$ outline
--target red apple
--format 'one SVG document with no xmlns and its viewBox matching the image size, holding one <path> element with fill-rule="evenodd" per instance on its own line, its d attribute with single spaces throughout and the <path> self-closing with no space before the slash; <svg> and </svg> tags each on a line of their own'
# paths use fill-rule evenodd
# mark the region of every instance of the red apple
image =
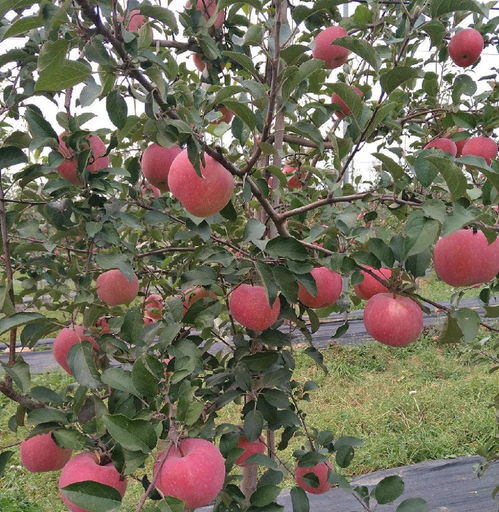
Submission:
<svg viewBox="0 0 499 512">
<path fill-rule="evenodd" d="M 68 147 L 63 139 L 68 135 L 66 131 L 59 135 L 59 144 L 58 151 L 65 159 L 57 168 L 58 173 L 67 180 L 76 185 L 81 185 L 82 183 L 77 173 L 77 159 L 72 148 Z M 86 168 L 90 173 L 94 173 L 109 166 L 109 158 L 105 156 L 106 151 L 106 147 L 101 138 L 95 135 L 91 135 L 86 138 L 88 144 L 83 145 L 82 149 L 91 149 L 91 153 Z"/>
<path fill-rule="evenodd" d="M 140 10 L 138 9 L 134 9 L 130 11 L 130 15 L 127 29 L 129 30 L 127 31 L 133 32 L 138 31 L 140 27 L 144 24 L 146 20 L 145 16 L 140 14 Z"/>
<path fill-rule="evenodd" d="M 418 338 L 422 331 L 423 327 L 423 316 L 422 311 L 418 304 L 410 298 L 390 293 L 380 293 L 371 297 L 366 304 L 364 311 L 364 322 L 366 330 L 373 338 L 384 344 L 392 346 L 405 346 Z"/>
<path fill-rule="evenodd" d="M 100 317 L 96 323 L 96 327 L 100 328 L 101 329 L 101 333 L 102 335 L 107 334 L 111 334 L 112 332 L 109 326 L 108 319 L 104 316 Z"/>
<path fill-rule="evenodd" d="M 195 509 L 209 504 L 219 494 L 223 487 L 225 478 L 225 465 L 224 460 L 218 448 L 210 442 L 203 439 L 190 438 L 181 440 L 178 446 L 172 446 L 165 457 L 165 453 L 160 454 L 155 462 L 154 473 L 159 475 L 156 481 L 156 488 L 165 496 L 175 497 L 183 501 L 186 509 Z"/>
<path fill-rule="evenodd" d="M 347 31 L 343 28 L 339 26 L 330 26 L 318 34 L 315 39 L 312 55 L 316 59 L 324 60 L 326 69 L 334 69 L 344 64 L 347 60 L 350 52 L 348 49 L 332 44 L 334 40 L 344 37 L 348 35 Z"/>
<path fill-rule="evenodd" d="M 127 304 L 136 298 L 139 288 L 139 284 L 137 276 L 134 274 L 131 281 L 118 269 L 113 269 L 103 273 L 97 277 L 96 282 L 97 294 L 100 300 L 106 304 L 112 306 Z"/>
<path fill-rule="evenodd" d="M 183 306 L 184 316 L 194 303 L 203 298 L 216 298 L 216 294 L 213 292 L 201 286 L 198 286 L 187 289 L 184 293 Z"/>
<path fill-rule="evenodd" d="M 67 360 L 68 353 L 72 346 L 83 341 L 88 341 L 94 346 L 95 350 L 99 350 L 99 347 L 93 337 L 84 334 L 84 328 L 81 326 L 75 325 L 61 330 L 56 337 L 53 344 L 53 355 L 58 364 L 69 374 L 71 373 Z"/>
<path fill-rule="evenodd" d="M 171 165 L 167 183 L 172 193 L 187 211 L 198 217 L 207 217 L 213 215 L 223 209 L 230 200 L 234 187 L 234 179 L 229 171 L 208 154 L 204 154 L 205 165 L 200 166 L 202 177 L 197 174 L 189 159 L 186 149 L 176 157 Z"/>
<path fill-rule="evenodd" d="M 230 313 L 234 319 L 246 328 L 258 331 L 262 331 L 267 329 L 277 321 L 280 313 L 280 300 L 276 298 L 271 308 L 264 286 L 255 286 L 248 284 L 241 284 L 231 292 L 229 302 L 229 309 Z"/>
<path fill-rule="evenodd" d="M 222 117 L 211 123 L 217 125 L 223 122 L 229 124 L 232 120 L 234 116 L 233 112 L 228 109 L 228 108 L 224 106 L 217 107 L 217 111 L 221 113 Z"/>
<path fill-rule="evenodd" d="M 36 435 L 22 442 L 20 448 L 20 457 L 21 463 L 29 472 L 42 472 L 57 471 L 61 469 L 71 457 L 72 450 L 59 447 L 52 438 L 52 433 L 48 433 Z"/>
<path fill-rule="evenodd" d="M 340 275 L 326 267 L 316 267 L 310 272 L 316 283 L 317 290 L 315 295 L 311 295 L 301 283 L 298 283 L 298 299 L 306 306 L 312 308 L 320 308 L 332 305 L 336 302 L 341 295 L 342 289 L 342 279 Z"/>
<path fill-rule="evenodd" d="M 322 494 L 330 490 L 332 486 L 328 481 L 329 470 L 333 469 L 332 465 L 328 462 L 324 461 L 310 467 L 305 467 L 297 465 L 295 469 L 295 481 L 297 485 L 307 492 L 314 494 Z M 307 474 L 312 474 L 316 476 L 318 480 L 318 487 L 315 487 L 306 482 L 304 478 Z"/>
<path fill-rule="evenodd" d="M 450 40 L 448 47 L 449 55 L 456 65 L 462 67 L 467 67 L 473 65 L 479 58 L 484 47 L 484 41 L 482 35 L 476 30 L 472 28 L 469 28 L 458 31 Z"/>
<path fill-rule="evenodd" d="M 489 166 L 491 161 L 497 157 L 498 153 L 498 147 L 496 142 L 491 138 L 483 136 L 478 137 L 473 137 L 468 139 L 464 146 L 462 150 L 462 156 L 470 155 L 480 157 L 486 161 Z"/>
<path fill-rule="evenodd" d="M 463 139 L 462 139 L 454 141 L 456 146 L 457 151 L 456 155 L 457 157 L 461 157 L 462 156 L 462 152 L 465 145 L 468 142 L 469 138 L 465 138 Z"/>
<path fill-rule="evenodd" d="M 148 195 L 148 194 L 152 194 L 155 198 L 161 197 L 161 193 L 160 189 L 151 184 L 146 181 L 144 181 L 144 182 L 140 189 L 141 195 L 144 197 Z"/>
<path fill-rule="evenodd" d="M 243 449 L 243 453 L 236 459 L 235 464 L 241 466 L 246 466 L 246 460 L 250 457 L 255 454 L 261 454 L 265 453 L 266 446 L 262 437 L 254 441 L 249 441 L 245 436 L 241 436 L 238 444 L 238 448 Z"/>
<path fill-rule="evenodd" d="M 71 484 L 86 481 L 92 481 L 100 483 L 116 489 L 122 497 L 126 493 L 127 483 L 125 478 L 121 476 L 112 463 L 100 465 L 95 453 L 79 453 L 68 461 L 62 470 L 59 479 L 59 490 Z M 65 496 L 61 493 L 62 500 L 71 512 L 87 512 L 89 511 L 74 504 Z"/>
<path fill-rule="evenodd" d="M 335 114 L 338 118 L 342 119 L 347 116 L 351 113 L 351 111 L 347 104 L 341 98 L 337 93 L 334 93 L 331 98 L 333 103 L 340 105 L 340 110 L 336 111 Z M 351 88 L 359 97 L 363 97 L 363 92 L 359 88 L 355 86 L 351 86 Z"/>
<path fill-rule="evenodd" d="M 294 175 L 289 178 L 287 183 L 289 188 L 296 189 L 303 188 L 304 184 L 302 180 L 305 174 L 296 171 L 298 170 L 291 166 L 285 166 L 283 169 L 283 174 Z"/>
<path fill-rule="evenodd" d="M 198 70 L 198 71 L 202 72 L 206 69 L 206 64 L 203 60 L 201 55 L 197 53 L 193 53 L 192 55 L 192 59 L 194 64 Z"/>
<path fill-rule="evenodd" d="M 362 270 L 360 271 L 363 276 L 363 281 L 359 284 L 354 286 L 354 291 L 359 298 L 366 300 L 379 293 L 385 293 L 389 291 L 388 289 L 368 273 Z M 391 269 L 386 268 L 376 269 L 369 266 L 365 266 L 372 272 L 381 278 L 387 280 L 391 277 L 392 273 Z"/>
<path fill-rule="evenodd" d="M 173 160 L 183 151 L 180 147 L 175 145 L 168 148 L 165 148 L 157 144 L 151 144 L 144 152 L 141 159 L 141 167 L 142 173 L 148 182 L 162 191 L 168 191 L 168 176 Z"/>
<path fill-rule="evenodd" d="M 164 304 L 163 298 L 158 294 L 150 294 L 145 300 L 144 312 L 144 316 L 155 321 L 161 320 L 162 316 L 162 311 Z"/>
<path fill-rule="evenodd" d="M 424 146 L 424 149 L 436 148 L 442 151 L 450 154 L 455 157 L 457 154 L 457 146 L 455 142 L 448 138 L 442 138 L 436 138 L 431 141 Z"/>
<path fill-rule="evenodd" d="M 210 20 L 215 13 L 217 6 L 217 0 L 197 0 L 196 5 L 196 9 L 202 12 L 206 21 Z M 217 29 L 221 28 L 225 20 L 225 11 L 221 9 L 216 16 L 213 26 Z M 187 9 L 192 6 L 189 0 L 186 5 Z"/>
<path fill-rule="evenodd" d="M 475 232 L 470 229 L 461 229 L 440 239 L 435 246 L 433 257 L 433 261 L 436 273 L 440 279 L 453 286 L 467 286 L 480 283 L 485 283 L 493 279 L 499 271 L 499 238 L 490 245 L 482 231 Z"/>
</svg>

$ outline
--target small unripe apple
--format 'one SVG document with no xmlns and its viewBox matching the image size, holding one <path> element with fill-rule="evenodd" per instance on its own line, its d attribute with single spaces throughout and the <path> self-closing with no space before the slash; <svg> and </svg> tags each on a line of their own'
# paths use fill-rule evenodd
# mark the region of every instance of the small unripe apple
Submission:
<svg viewBox="0 0 499 512">
<path fill-rule="evenodd" d="M 71 458 L 63 468 L 60 475 L 59 482 L 59 490 L 63 489 L 71 484 L 86 481 L 94 481 L 113 488 L 123 497 L 126 491 L 127 486 L 127 482 L 125 478 L 121 476 L 112 463 L 100 465 L 95 453 L 81 453 Z M 62 500 L 71 512 L 88 512 L 88 510 L 73 504 L 65 495 L 61 493 Z"/>
<path fill-rule="evenodd" d="M 456 65 L 462 67 L 467 67 L 473 65 L 479 58 L 484 47 L 484 41 L 482 35 L 476 30 L 472 28 L 466 28 L 456 33 L 451 39 L 448 47 L 449 55 Z"/>
<path fill-rule="evenodd" d="M 105 272 L 98 276 L 96 280 L 97 295 L 101 301 L 108 305 L 113 306 L 129 303 L 136 298 L 139 288 L 139 284 L 137 276 L 134 273 L 131 281 L 118 269 L 113 269 Z"/>
<path fill-rule="evenodd" d="M 180 147 L 175 145 L 168 148 L 163 147 L 157 144 L 151 144 L 143 153 L 141 160 L 141 166 L 142 174 L 149 183 L 162 191 L 168 191 L 168 177 L 172 162 L 182 151 Z"/>
<path fill-rule="evenodd" d="M 145 299 L 144 304 L 145 302 L 144 309 L 144 316 L 155 321 L 159 321 L 162 317 L 162 311 L 164 304 L 162 296 L 158 294 L 151 294 Z"/>
<path fill-rule="evenodd" d="M 189 159 L 187 150 L 183 150 L 174 160 L 171 165 L 168 177 L 168 185 L 172 193 L 187 211 L 198 217 L 207 217 L 219 212 L 227 205 L 231 198 L 234 187 L 234 179 L 229 171 L 208 154 L 204 154 L 205 165 L 200 165 L 202 177 L 198 175 Z"/>
<path fill-rule="evenodd" d="M 262 437 L 254 441 L 249 441 L 245 436 L 241 436 L 238 444 L 238 448 L 243 449 L 243 453 L 236 459 L 235 464 L 240 466 L 244 466 L 248 465 L 246 462 L 248 458 L 255 454 L 261 454 L 265 453 L 266 446 Z"/>
<path fill-rule="evenodd" d="M 217 0 L 197 0 L 196 5 L 196 10 L 201 11 L 206 21 L 210 20 L 214 14 L 216 10 L 217 6 Z M 213 26 L 217 29 L 221 28 L 225 20 L 225 11 L 221 9 L 216 16 Z M 187 9 L 191 7 L 190 0 L 186 4 Z"/>
<path fill-rule="evenodd" d="M 344 37 L 348 35 L 347 31 L 343 28 L 339 26 L 331 26 L 320 32 L 316 37 L 314 42 L 314 46 L 312 54 L 315 59 L 324 60 L 326 69 L 334 69 L 344 64 L 347 60 L 350 52 L 348 49 L 332 44 L 334 40 Z"/>
<path fill-rule="evenodd" d="M 36 435 L 22 442 L 20 448 L 20 457 L 21 463 L 29 472 L 42 472 L 57 471 L 61 469 L 71 457 L 72 450 L 59 447 L 52 438 L 52 432 Z"/>
<path fill-rule="evenodd" d="M 191 308 L 194 303 L 204 298 L 216 298 L 216 294 L 213 292 L 201 286 L 196 286 L 191 288 L 190 288 L 184 292 L 183 304 L 183 308 L 184 314 Z"/>
<path fill-rule="evenodd" d="M 146 19 L 144 15 L 140 14 L 140 10 L 138 9 L 134 9 L 130 11 L 130 15 L 128 25 L 127 27 L 128 31 L 133 32 L 138 31 L 141 26 L 145 23 Z"/>
<path fill-rule="evenodd" d="M 400 347 L 408 344 L 417 339 L 421 333 L 423 328 L 423 316 L 422 311 L 418 304 L 410 298 L 390 293 L 380 293 L 371 297 L 366 304 L 364 311 L 364 323 L 366 330 L 373 338 L 382 343 L 387 345 Z"/>
<path fill-rule="evenodd" d="M 223 487 L 225 478 L 225 462 L 218 448 L 212 443 L 204 439 L 190 438 L 181 440 L 177 446 L 171 446 L 165 458 L 165 453 L 159 454 L 154 467 L 154 475 L 157 475 L 156 488 L 165 496 L 175 497 L 183 501 L 186 509 L 196 509 L 209 504 L 219 494 Z M 163 464 L 159 461 L 164 460 Z"/>
<path fill-rule="evenodd" d="M 258 331 L 262 331 L 267 329 L 277 321 L 280 313 L 280 300 L 276 298 L 271 308 L 264 286 L 256 286 L 248 284 L 241 284 L 231 292 L 229 302 L 229 309 L 230 313 L 235 320 L 246 328 Z"/>
<path fill-rule="evenodd" d="M 462 156 L 468 156 L 468 155 L 480 157 L 486 161 L 488 165 L 497 157 L 498 153 L 498 147 L 496 142 L 490 137 L 481 136 L 479 137 L 474 137 L 467 139 L 462 150 Z"/>
<path fill-rule="evenodd" d="M 455 157 L 457 154 L 457 147 L 455 142 L 448 138 L 441 137 L 443 138 L 436 138 L 431 141 L 424 146 L 424 149 L 435 148 L 450 154 Z"/>
<path fill-rule="evenodd" d="M 333 103 L 340 105 L 340 110 L 335 112 L 335 114 L 339 119 L 343 119 L 346 115 L 347 116 L 351 113 L 350 109 L 343 99 L 336 93 L 334 93 L 331 98 Z M 363 91 L 359 89 L 359 88 L 355 86 L 351 86 L 351 88 L 359 97 L 363 97 Z"/>
<path fill-rule="evenodd" d="M 315 295 L 310 294 L 302 284 L 298 282 L 298 299 L 306 306 L 312 308 L 322 308 L 334 304 L 341 295 L 342 289 L 342 280 L 340 275 L 326 267 L 315 267 L 310 273 L 315 281 L 317 290 Z"/>
<path fill-rule="evenodd" d="M 366 300 L 379 293 L 385 293 L 389 291 L 386 287 L 365 271 L 361 270 L 361 273 L 363 277 L 363 281 L 359 284 L 354 286 L 354 291 L 359 298 Z M 386 281 L 391 277 L 392 273 L 391 269 L 385 268 L 376 269 L 370 266 L 366 266 L 370 271 L 381 278 Z"/>
<path fill-rule="evenodd" d="M 77 170 L 78 166 L 77 159 L 72 148 L 68 147 L 64 140 L 68 132 L 64 132 L 59 135 L 59 142 L 58 151 L 65 159 L 57 168 L 58 173 L 67 180 L 76 185 L 80 185 L 83 183 L 78 176 Z M 99 136 L 91 135 L 86 138 L 88 144 L 83 144 L 82 149 L 91 149 L 91 154 L 88 160 L 86 170 L 91 173 L 94 173 L 109 166 L 109 158 L 105 156 L 106 150 L 106 146 Z"/>
<path fill-rule="evenodd" d="M 52 349 L 54 358 L 61 367 L 69 374 L 71 374 L 67 359 L 68 353 L 72 346 L 83 341 L 88 341 L 94 346 L 95 350 L 99 350 L 99 347 L 93 337 L 84 334 L 84 327 L 77 325 L 75 325 L 70 327 L 62 329 L 55 338 Z"/>
<path fill-rule="evenodd" d="M 448 284 L 455 286 L 468 286 L 481 283 L 485 283 L 493 279 L 499 271 L 499 237 L 491 245 L 481 230 L 476 232 L 469 229 L 461 229 L 442 238 L 436 243 L 433 255 L 433 263 L 438 277 Z"/>
<path fill-rule="evenodd" d="M 327 460 L 310 467 L 306 467 L 297 465 L 295 469 L 295 480 L 296 484 L 308 493 L 317 494 L 322 494 L 330 490 L 332 486 L 328 481 L 329 470 L 333 469 L 332 465 Z M 315 487 L 306 482 L 304 478 L 307 474 L 312 474 L 316 476 L 318 480 L 318 486 Z"/>
</svg>

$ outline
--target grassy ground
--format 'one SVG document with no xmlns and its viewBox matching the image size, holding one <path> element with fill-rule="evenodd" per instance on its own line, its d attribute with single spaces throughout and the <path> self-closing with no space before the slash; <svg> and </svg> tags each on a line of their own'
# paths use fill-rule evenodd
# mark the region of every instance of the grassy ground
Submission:
<svg viewBox="0 0 499 512">
<path fill-rule="evenodd" d="M 361 474 L 369 471 L 413 463 L 425 460 L 473 454 L 481 443 L 493 432 L 495 423 L 494 409 L 490 407 L 499 382 L 499 375 L 488 373 L 488 364 L 471 362 L 454 347 L 438 347 L 430 334 L 406 349 L 396 350 L 377 344 L 354 347 L 335 346 L 323 352 L 329 372 L 326 376 L 305 355 L 297 354 L 296 378 L 301 381 L 313 379 L 321 385 L 321 389 L 312 393 L 312 402 L 305 405 L 310 426 L 334 431 L 336 436 L 353 435 L 364 439 L 365 445 L 357 450 L 354 461 L 347 474 Z M 8 462 L 7 474 L 0 482 L 0 512 L 62 512 L 66 509 L 56 497 L 57 474 L 30 474 L 20 467 L 17 455 Z M 7 430 L 6 421 L 15 409 L 6 399 L 0 397 L 0 445 L 4 446 L 23 438 L 25 430 L 21 429 L 17 435 Z M 68 377 L 57 372 L 36 377 L 34 383 L 60 387 L 70 381 Z M 131 480 L 122 511 L 132 512 L 142 488 L 137 482 Z M 228 406 L 221 420 L 239 422 L 236 406 Z M 301 440 L 297 440 L 283 455 L 283 459 L 290 463 L 292 449 L 299 448 Z"/>
</svg>

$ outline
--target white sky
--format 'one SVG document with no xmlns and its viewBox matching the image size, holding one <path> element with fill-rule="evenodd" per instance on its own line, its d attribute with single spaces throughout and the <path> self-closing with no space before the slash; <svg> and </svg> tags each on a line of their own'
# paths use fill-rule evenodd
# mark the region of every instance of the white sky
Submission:
<svg viewBox="0 0 499 512">
<path fill-rule="evenodd" d="M 107 128 L 113 131 L 114 127 L 106 114 L 105 100 L 96 102 L 89 107 L 74 109 L 74 99 L 78 97 L 81 86 L 77 86 L 73 94 L 73 113 L 91 112 L 97 114 L 95 118 L 85 124 L 85 128 L 91 130 Z M 475 80 L 489 73 L 492 66 L 499 67 L 498 53 L 496 48 L 490 46 L 484 49 L 480 63 L 473 69 L 458 69 L 463 73 L 469 74 Z M 356 174 L 361 172 L 363 177 L 367 178 L 374 163 L 379 163 L 370 154 L 375 150 L 373 145 L 366 145 L 362 151 L 358 153 L 352 164 Z M 64 94 L 59 96 L 59 108 L 55 108 L 54 104 L 42 97 L 34 97 L 30 99 L 30 103 L 34 103 L 40 107 L 49 122 L 58 130 L 56 119 L 57 112 L 63 110 Z M 24 46 L 24 38 L 15 38 L 0 43 L 0 54 L 11 48 Z M 159 3 L 176 12 L 184 10 L 185 0 L 173 0 L 169 2 L 159 0 Z M 139 114 L 143 112 L 143 104 L 128 97 L 129 113 L 135 112 Z M 354 8 L 359 4 L 353 3 L 353 5 L 339 6 L 344 16 L 352 15 Z M 187 60 L 189 67 L 195 69 L 190 56 L 187 52 L 178 57 L 182 60 Z M 429 43 L 422 46 L 427 50 L 421 50 L 417 56 L 424 58 L 429 54 Z M 440 63 L 426 66 L 425 70 L 439 71 Z M 464 27 L 469 26 L 473 19 L 469 17 L 460 24 Z M 332 70 L 328 81 L 333 82 L 337 70 Z M 486 84 L 482 82 L 477 82 L 480 91 L 486 89 Z M 444 65 L 449 68 L 454 65 L 450 60 Z M 499 13 L 491 11 L 490 18 Z M 373 91 L 373 97 L 380 93 Z M 16 129 L 23 129 L 22 126 L 15 126 Z M 338 133 L 342 133 L 341 124 Z M 406 145 L 411 141 L 407 140 Z"/>
</svg>

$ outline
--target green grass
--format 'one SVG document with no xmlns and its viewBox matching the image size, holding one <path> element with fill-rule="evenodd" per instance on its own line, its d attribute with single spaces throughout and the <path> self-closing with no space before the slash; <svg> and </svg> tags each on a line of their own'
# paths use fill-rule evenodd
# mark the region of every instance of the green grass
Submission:
<svg viewBox="0 0 499 512">
<path fill-rule="evenodd" d="M 326 376 L 306 355 L 296 353 L 297 368 L 294 376 L 300 381 L 315 380 L 322 388 L 311 393 L 311 402 L 304 404 L 310 426 L 332 430 L 336 436 L 351 435 L 363 438 L 365 445 L 356 450 L 355 459 L 346 472 L 352 475 L 433 459 L 473 454 L 495 429 L 495 409 L 490 407 L 499 383 L 499 376 L 488 372 L 489 364 L 473 362 L 456 347 L 438 347 L 431 334 L 407 348 L 398 350 L 375 344 L 353 347 L 335 346 L 323 352 L 329 372 Z M 0 481 L 0 511 L 7 512 L 64 512 L 65 508 L 56 496 L 58 474 L 30 474 L 21 467 L 16 454 L 9 462 L 6 474 Z M 5 423 L 16 408 L 4 398 L 0 398 L 0 445 L 4 446 L 22 439 L 27 430 L 23 428 L 16 434 L 9 431 Z M 71 380 L 59 372 L 34 377 L 34 384 L 62 387 Z M 131 479 L 122 511 L 132 512 L 142 491 L 140 484 Z M 221 414 L 220 421 L 240 422 L 237 406 L 231 405 Z M 281 456 L 290 465 L 292 450 L 301 446 L 303 439 L 297 439 Z"/>
<path fill-rule="evenodd" d="M 418 289 L 418 293 L 419 293 L 426 298 L 437 302 L 449 301 L 454 293 L 460 291 L 462 289 L 453 287 L 438 279 L 435 273 L 431 272 L 428 276 L 417 279 Z M 464 290 L 463 298 L 478 297 L 481 288 L 469 288 Z"/>
</svg>

